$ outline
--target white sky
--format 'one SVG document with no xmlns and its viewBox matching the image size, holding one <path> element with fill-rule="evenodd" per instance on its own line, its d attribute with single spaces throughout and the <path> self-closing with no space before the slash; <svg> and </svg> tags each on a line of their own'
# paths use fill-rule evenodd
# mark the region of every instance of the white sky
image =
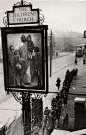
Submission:
<svg viewBox="0 0 86 135">
<path fill-rule="evenodd" d="M 49 28 L 53 30 L 51 31 L 66 30 L 64 31 L 68 30 L 71 31 L 69 30 L 80 32 L 82 32 L 86 30 L 86 1 L 84 0 L 83 1 L 77 0 L 73 1 L 69 0 L 71 1 L 67 1 L 63 0 L 65 1 L 59 0 L 61 1 L 55 0 L 50 0 L 52 1 L 47 0 L 41 1 L 43 0 L 37 1 L 38 0 L 34 0 L 28 1 L 30 0 L 26 0 L 24 1 L 30 2 L 33 6 L 33 8 L 38 8 L 42 10 L 41 14 L 42 13 L 45 17 L 45 21 L 44 24 L 49 25 Z M 1 27 L 5 26 L 3 24 L 3 17 L 5 16 L 5 12 L 11 10 L 13 5 L 18 2 L 22 0 L 0 0 L 0 27 Z"/>
</svg>

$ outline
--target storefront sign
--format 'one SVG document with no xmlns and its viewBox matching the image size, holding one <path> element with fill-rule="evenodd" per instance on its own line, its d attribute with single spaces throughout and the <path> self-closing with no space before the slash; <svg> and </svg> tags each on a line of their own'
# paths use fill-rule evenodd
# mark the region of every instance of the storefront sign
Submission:
<svg viewBox="0 0 86 135">
<path fill-rule="evenodd" d="M 25 6 L 23 6 L 13 7 L 13 11 L 8 11 L 7 13 L 8 19 L 8 23 L 11 25 L 18 24 L 33 23 L 39 23 L 39 9 L 32 9 L 32 5 L 27 6 L 26 4 Z"/>
</svg>

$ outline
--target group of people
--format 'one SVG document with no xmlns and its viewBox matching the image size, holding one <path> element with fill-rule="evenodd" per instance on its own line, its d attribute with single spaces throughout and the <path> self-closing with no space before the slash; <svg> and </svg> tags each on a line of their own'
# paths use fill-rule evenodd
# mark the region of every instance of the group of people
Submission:
<svg viewBox="0 0 86 135">
<path fill-rule="evenodd" d="M 78 72 L 78 71 L 77 67 L 75 70 L 73 67 L 73 70 L 69 71 L 69 68 L 66 72 L 65 79 L 64 78 L 62 89 L 60 93 L 61 97 L 62 98 L 63 98 L 64 107 L 65 106 L 67 106 L 67 102 L 69 90 L 71 83 L 73 79 L 73 77 L 76 77 Z"/>
<path fill-rule="evenodd" d="M 62 103 L 62 99 L 61 99 L 59 94 L 57 94 L 55 98 L 52 99 L 51 104 L 51 109 L 50 109 L 47 107 L 45 108 L 43 118 L 43 123 L 42 127 L 43 131 L 42 130 L 43 135 L 46 135 L 44 134 L 49 135 L 53 132 L 53 131 L 55 128 L 59 128 L 59 124 L 61 113 L 62 109 L 63 111 Z M 67 127 L 65 128 L 67 128 L 68 122 L 68 114 L 66 114 L 63 120 L 63 128 Z"/>
<path fill-rule="evenodd" d="M 50 135 L 51 131 L 52 132 L 56 125 L 57 125 L 58 128 L 59 126 L 59 122 L 62 110 L 63 110 L 63 107 L 67 107 L 67 102 L 68 96 L 70 85 L 72 81 L 73 77 L 76 77 L 78 72 L 78 69 L 77 68 L 70 71 L 68 69 L 66 72 L 65 78 L 63 82 L 63 85 L 61 91 L 57 93 L 57 95 L 52 99 L 51 104 L 51 108 L 50 110 L 47 106 L 44 111 L 43 127 L 43 134 L 45 129 L 46 129 L 47 135 Z M 67 113 L 64 118 L 63 121 L 63 128 L 67 128 L 68 124 L 68 113 Z M 58 78 L 57 81 L 58 79 L 60 83 L 62 81 Z M 60 86 L 59 84 L 58 86 Z M 59 87 L 58 88 L 59 90 Z"/>
<path fill-rule="evenodd" d="M 8 56 L 9 72 L 9 84 L 13 86 L 20 86 L 29 85 L 33 82 L 35 83 L 32 83 L 36 86 L 41 86 L 42 84 L 42 64 L 41 53 L 39 53 L 40 51 L 39 47 L 35 46 L 31 38 L 31 35 L 28 35 L 27 37 L 24 35 L 22 35 L 21 38 L 21 43 L 16 46 L 10 45 L 9 47 Z"/>
</svg>

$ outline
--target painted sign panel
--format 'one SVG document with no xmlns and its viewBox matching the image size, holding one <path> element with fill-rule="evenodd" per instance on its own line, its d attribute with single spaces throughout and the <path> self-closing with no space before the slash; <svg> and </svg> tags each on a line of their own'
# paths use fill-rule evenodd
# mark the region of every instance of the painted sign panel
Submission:
<svg viewBox="0 0 86 135">
<path fill-rule="evenodd" d="M 45 49 L 47 48 L 44 43 L 44 28 L 41 28 L 40 30 L 39 26 L 37 27 L 32 27 L 32 30 L 31 27 L 18 27 L 6 28 L 2 28 L 2 35 L 3 53 L 5 77 L 5 81 L 6 89 L 7 91 L 12 90 L 20 90 L 18 91 L 24 90 L 42 92 L 46 92 L 47 85 L 46 87 L 46 85 L 47 69 L 45 73 L 45 64 L 44 59 L 45 61 L 44 52 L 45 54 L 47 50 Z M 40 27 L 42 27 L 41 25 Z"/>
</svg>

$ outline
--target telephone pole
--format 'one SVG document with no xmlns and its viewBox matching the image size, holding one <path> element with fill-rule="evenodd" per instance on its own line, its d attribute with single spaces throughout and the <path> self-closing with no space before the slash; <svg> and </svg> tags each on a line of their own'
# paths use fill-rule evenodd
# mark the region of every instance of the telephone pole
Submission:
<svg viewBox="0 0 86 135">
<path fill-rule="evenodd" d="M 52 31 L 51 29 L 50 38 L 50 78 L 52 75 L 52 34 L 53 36 Z"/>
</svg>

